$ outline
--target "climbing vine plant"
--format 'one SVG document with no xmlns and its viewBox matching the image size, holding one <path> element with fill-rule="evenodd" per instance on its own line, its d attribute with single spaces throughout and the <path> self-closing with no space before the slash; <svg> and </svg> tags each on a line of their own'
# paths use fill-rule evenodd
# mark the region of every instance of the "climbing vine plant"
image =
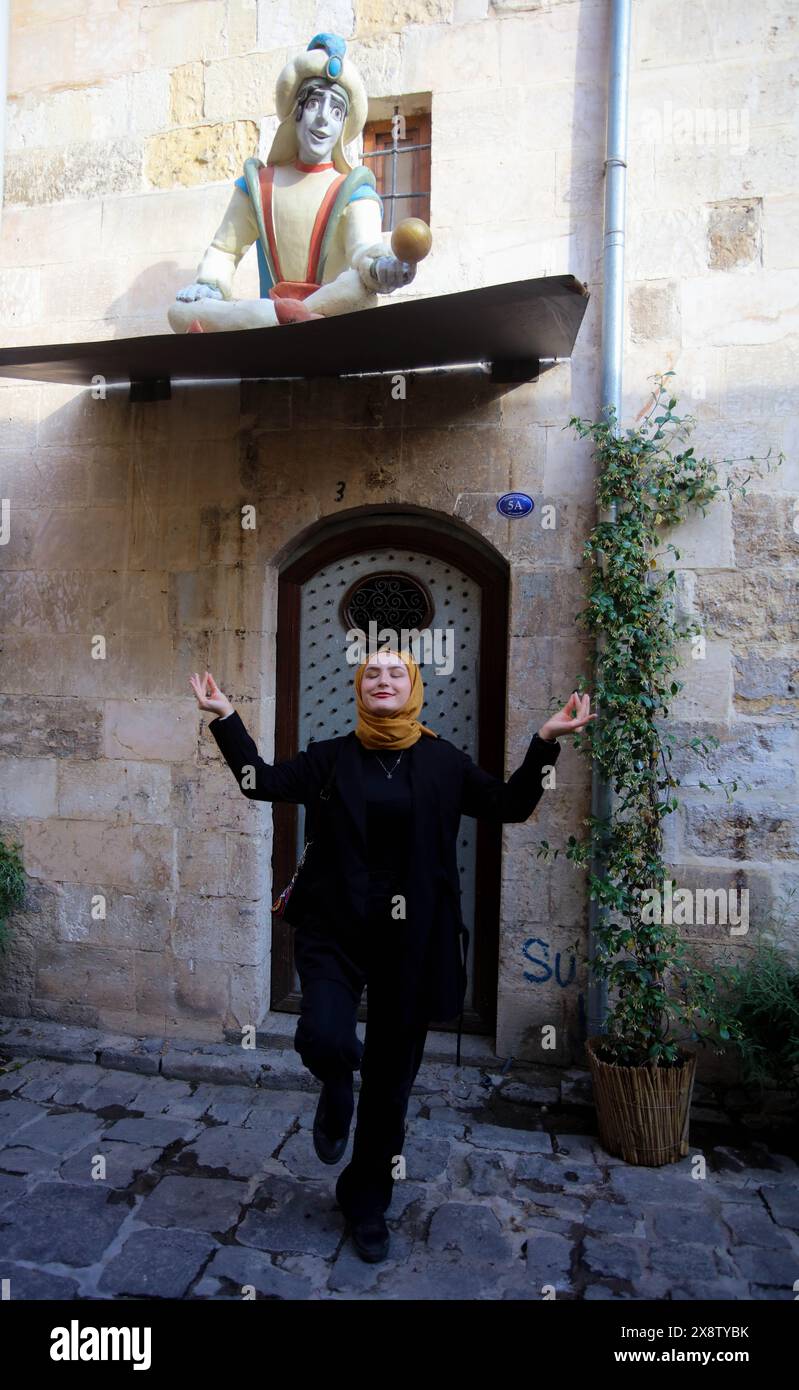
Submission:
<svg viewBox="0 0 799 1390">
<path fill-rule="evenodd" d="M 25 895 L 26 879 L 23 863 L 18 852 L 22 847 L 21 842 L 15 841 L 8 842 L 0 836 L 0 954 L 4 954 L 8 951 L 11 939 L 11 933 L 6 920 L 12 912 L 24 902 Z"/>
<path fill-rule="evenodd" d="M 612 1002 L 601 1043 L 602 1059 L 624 1065 L 680 1063 L 677 1031 L 705 1042 L 737 1038 L 736 1024 L 723 1003 L 718 968 L 702 968 L 667 913 L 659 912 L 668 875 L 663 859 L 663 820 L 679 806 L 673 790 L 679 783 L 670 766 L 675 738 L 660 727 L 683 683 L 672 676 L 686 638 L 696 659 L 704 657 L 702 629 L 694 619 L 680 625 L 675 617 L 676 570 L 659 567 L 661 557 L 681 555 L 672 543 L 663 544 L 663 532 L 678 525 L 693 508 L 705 511 L 721 492 L 745 494 L 751 473 L 741 482 L 733 481 L 734 469 L 721 484 L 714 463 L 697 457 L 688 442 L 695 420 L 677 415 L 667 373 L 656 375 L 651 404 L 634 428 L 618 432 L 613 412 L 595 423 L 573 416 L 568 426 L 592 441 L 598 470 L 597 503 L 604 512 L 615 502 L 617 520 L 598 522 L 583 547 L 590 574 L 587 605 L 577 621 L 597 639 L 592 681 L 578 678 L 577 690 L 592 689 L 600 717 L 573 738 L 576 747 L 595 760 L 613 792 L 610 817 L 588 816 L 586 836 L 570 836 L 564 854 L 578 866 L 588 868 L 589 895 L 600 905 L 594 957 L 589 966 L 606 981 Z M 710 736 L 688 741 L 693 750 L 706 753 L 719 742 Z M 538 854 L 550 861 L 560 852 L 543 840 Z M 729 799 L 739 783 L 717 781 Z M 604 872 L 592 872 L 591 862 L 604 866 Z"/>
</svg>

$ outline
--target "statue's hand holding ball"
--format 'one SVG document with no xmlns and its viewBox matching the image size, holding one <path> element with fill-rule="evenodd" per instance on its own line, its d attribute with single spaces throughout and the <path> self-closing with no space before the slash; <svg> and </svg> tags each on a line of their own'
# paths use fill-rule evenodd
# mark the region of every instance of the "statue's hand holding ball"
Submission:
<svg viewBox="0 0 799 1390">
<path fill-rule="evenodd" d="M 416 264 L 426 257 L 432 247 L 432 236 L 430 228 L 421 218 L 407 218 L 398 224 L 391 234 L 391 247 L 396 257 L 401 261 Z"/>
<path fill-rule="evenodd" d="M 391 234 L 391 248 L 395 255 L 376 258 L 372 264 L 372 273 L 382 293 L 388 293 L 411 282 L 415 276 L 417 264 L 429 253 L 432 243 L 432 235 L 429 226 L 420 218 L 408 218 L 399 223 Z"/>
</svg>

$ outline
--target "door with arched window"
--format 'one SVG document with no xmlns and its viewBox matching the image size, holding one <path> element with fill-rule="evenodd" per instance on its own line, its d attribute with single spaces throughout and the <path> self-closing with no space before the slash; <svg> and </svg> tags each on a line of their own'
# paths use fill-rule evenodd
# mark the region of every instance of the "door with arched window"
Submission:
<svg viewBox="0 0 799 1390">
<path fill-rule="evenodd" d="M 289 758 L 311 742 L 349 733 L 357 719 L 353 681 L 355 666 L 347 661 L 347 646 L 355 630 L 368 635 L 387 629 L 420 633 L 419 661 L 425 686 L 422 720 L 496 775 L 503 776 L 508 566 L 486 543 L 453 527 L 424 523 L 416 513 L 378 519 L 362 516 L 324 531 L 281 571 L 278 600 L 276 759 Z M 496 1018 L 501 828 L 463 817 L 458 843 L 463 915 L 470 937 L 464 1029 L 475 1032 L 493 1032 Z M 273 882 L 277 891 L 290 879 L 304 844 L 304 807 L 274 805 Z M 294 967 L 292 927 L 274 917 L 272 951 L 272 1009 L 298 1011 L 301 991 Z"/>
</svg>

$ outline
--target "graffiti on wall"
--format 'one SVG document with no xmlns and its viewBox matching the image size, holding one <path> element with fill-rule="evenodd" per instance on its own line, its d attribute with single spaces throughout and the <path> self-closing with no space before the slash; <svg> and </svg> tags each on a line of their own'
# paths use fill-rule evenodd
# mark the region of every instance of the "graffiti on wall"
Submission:
<svg viewBox="0 0 799 1390">
<path fill-rule="evenodd" d="M 552 977 L 561 988 L 565 988 L 574 982 L 576 974 L 576 956 L 571 952 L 568 957 L 568 970 L 564 975 L 563 953 L 559 950 L 555 952 L 554 964 L 550 964 L 550 943 L 541 938 L 530 937 L 523 943 L 522 952 L 526 960 L 535 968 L 531 970 L 525 969 L 523 973 L 525 979 L 532 983 L 547 983 Z"/>
</svg>

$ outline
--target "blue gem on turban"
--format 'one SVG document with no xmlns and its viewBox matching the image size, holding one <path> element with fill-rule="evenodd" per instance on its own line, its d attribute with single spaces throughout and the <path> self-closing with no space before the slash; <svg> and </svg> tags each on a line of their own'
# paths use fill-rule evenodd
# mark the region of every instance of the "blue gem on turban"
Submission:
<svg viewBox="0 0 799 1390">
<path fill-rule="evenodd" d="M 327 52 L 329 56 L 324 75 L 331 79 L 340 75 L 342 68 L 342 62 L 346 49 L 346 42 L 339 36 L 327 33 L 320 33 L 313 37 L 307 47 L 307 51 L 320 48 Z"/>
</svg>

